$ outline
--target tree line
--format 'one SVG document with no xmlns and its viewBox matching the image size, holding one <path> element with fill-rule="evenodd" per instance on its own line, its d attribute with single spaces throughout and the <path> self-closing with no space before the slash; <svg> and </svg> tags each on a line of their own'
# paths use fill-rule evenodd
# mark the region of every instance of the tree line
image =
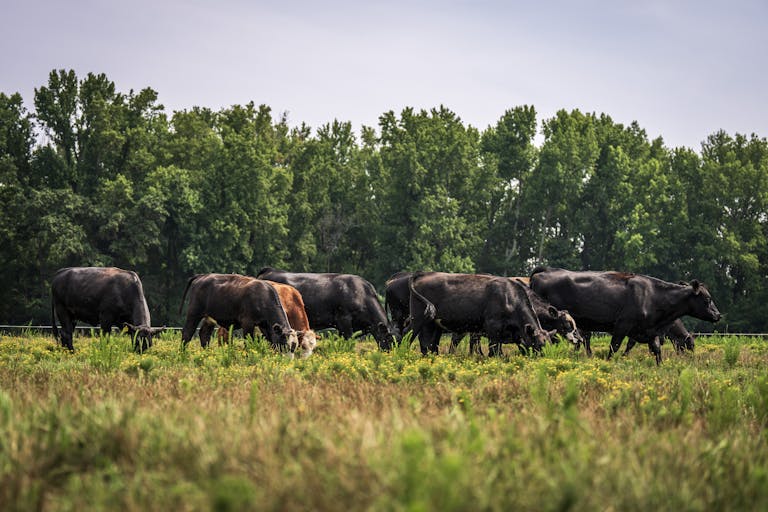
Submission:
<svg viewBox="0 0 768 512">
<path fill-rule="evenodd" d="M 705 138 L 698 152 L 686 147 L 668 148 L 661 138 L 650 140 L 638 123 L 618 124 L 609 115 L 562 110 L 540 123 L 534 106 L 517 106 L 503 113 L 496 124 L 479 131 L 444 106 L 382 113 L 376 127 L 363 126 L 357 133 L 351 123 L 335 120 L 315 129 L 304 124 L 292 127 L 266 105 L 236 105 L 216 111 L 203 107 L 167 113 L 152 88 L 121 93 L 103 73 L 78 78 L 73 70 L 55 70 L 34 94 L 34 112 L 28 112 L 19 93 L 0 93 L 0 317 L 10 323 L 48 323 L 50 316 L 50 280 L 55 270 L 63 266 L 104 265 L 136 270 L 142 279 L 155 324 L 178 325 L 180 293 L 191 274 L 210 272 L 254 274 L 267 265 L 296 271 L 347 272 L 362 275 L 380 288 L 392 272 L 414 269 L 525 275 L 540 264 L 576 269 L 613 269 L 648 274 L 674 281 L 696 278 L 707 284 L 726 319 L 719 330 L 765 332 L 767 328 L 768 274 L 768 143 L 764 137 L 716 132 Z"/>
</svg>

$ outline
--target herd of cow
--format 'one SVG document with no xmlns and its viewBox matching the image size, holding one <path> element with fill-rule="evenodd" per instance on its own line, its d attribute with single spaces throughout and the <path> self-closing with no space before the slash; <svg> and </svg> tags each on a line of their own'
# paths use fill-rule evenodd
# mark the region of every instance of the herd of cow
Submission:
<svg viewBox="0 0 768 512">
<path fill-rule="evenodd" d="M 183 293 L 179 314 L 189 296 L 181 340 L 186 346 L 199 326 L 200 344 L 206 348 L 216 327 L 223 337 L 229 328 L 242 329 L 244 334 L 254 336 L 257 328 L 272 345 L 292 355 L 300 348 L 304 358 L 310 355 L 317 344 L 316 330 L 333 328 L 348 339 L 358 332 L 372 335 L 382 350 L 387 350 L 410 332 L 419 342 L 422 353 L 436 353 L 443 332 L 452 332 L 451 352 L 464 335 L 470 334 L 470 352 L 481 353 L 480 334 L 489 340 L 489 355 L 499 355 L 503 343 L 516 343 L 521 351 L 540 350 L 545 343 L 557 341 L 560 336 L 591 355 L 590 336 L 595 330 L 612 334 L 609 357 L 618 350 L 625 336 L 629 338 L 625 354 L 638 342 L 647 344 L 657 363 L 661 362 L 661 344 L 667 336 L 678 351 L 693 350 L 694 341 L 679 319 L 686 315 L 716 323 L 721 316 L 707 288 L 697 281 L 674 283 L 643 275 L 617 272 L 573 271 L 538 266 L 529 278 L 511 278 L 480 274 L 461 274 L 437 272 L 398 272 L 387 281 L 383 308 L 372 284 L 359 276 L 349 274 L 288 272 L 266 267 L 254 277 L 232 274 L 201 274 L 190 278 Z M 52 327 L 54 336 L 65 347 L 73 351 L 72 335 L 77 321 L 100 326 L 105 333 L 115 326 L 125 328 L 133 337 L 135 350 L 143 351 L 152 346 L 152 338 L 164 328 L 152 328 L 142 284 L 137 273 L 116 268 L 78 267 L 59 270 L 52 279 Z M 62 327 L 59 335 L 56 317 Z"/>
</svg>

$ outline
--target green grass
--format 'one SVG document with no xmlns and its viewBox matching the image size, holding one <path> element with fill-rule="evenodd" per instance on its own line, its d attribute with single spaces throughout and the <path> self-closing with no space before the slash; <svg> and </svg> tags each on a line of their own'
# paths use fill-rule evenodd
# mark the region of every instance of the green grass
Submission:
<svg viewBox="0 0 768 512">
<path fill-rule="evenodd" d="M 129 337 L 76 337 L 74 355 L 54 345 L 52 339 L 26 332 L 20 337 L 0 337 L 0 500 L 3 510 L 79 510 L 83 509 L 172 510 L 570 510 L 756 510 L 768 508 L 768 376 L 768 344 L 762 339 L 719 337 L 697 340 L 696 353 L 677 355 L 665 344 L 660 368 L 642 344 L 627 357 L 606 361 L 608 339 L 593 340 L 596 355 L 591 359 L 563 344 L 545 348 L 542 354 L 525 358 L 511 345 L 498 360 L 467 355 L 466 341 L 457 354 L 421 357 L 416 342 L 382 354 L 372 341 L 352 342 L 326 335 L 311 358 L 292 360 L 271 350 L 261 338 L 202 350 L 196 340 L 181 351 L 178 333 L 166 333 L 146 354 L 133 353 Z"/>
</svg>

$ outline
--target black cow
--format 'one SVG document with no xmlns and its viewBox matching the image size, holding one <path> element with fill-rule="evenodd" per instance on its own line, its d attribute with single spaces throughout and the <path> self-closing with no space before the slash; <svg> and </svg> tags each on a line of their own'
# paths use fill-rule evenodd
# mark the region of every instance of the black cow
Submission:
<svg viewBox="0 0 768 512">
<path fill-rule="evenodd" d="M 685 327 L 681 319 L 677 319 L 667 326 L 661 329 L 660 334 L 660 341 L 662 345 L 665 339 L 669 339 L 677 352 L 682 352 L 685 350 L 694 351 L 695 345 L 695 337 Z M 628 341 L 627 346 L 623 354 L 626 355 L 637 342 L 631 338 Z"/>
<path fill-rule="evenodd" d="M 409 280 L 411 329 L 420 342 L 420 347 L 423 354 L 430 352 L 437 353 L 439 341 L 443 331 L 460 332 L 482 332 L 488 337 L 491 355 L 500 353 L 500 344 L 509 342 L 516 343 L 523 352 L 530 348 L 540 350 L 544 343 L 549 341 L 549 336 L 541 327 L 523 285 L 510 279 L 486 275 L 431 272 L 427 273 L 415 272 Z"/>
<path fill-rule="evenodd" d="M 254 278 L 237 274 L 199 274 L 189 279 L 183 294 L 179 313 L 182 309 L 188 292 L 189 298 L 186 319 L 182 332 L 182 341 L 185 346 L 192 338 L 199 323 L 205 319 L 199 333 L 201 347 L 207 347 L 215 326 L 241 328 L 244 335 L 254 336 L 257 326 L 274 347 L 287 347 L 293 355 L 298 345 L 297 334 L 290 324 L 277 292 L 271 284 Z"/>
<path fill-rule="evenodd" d="M 610 271 L 571 271 L 562 269 L 538 267 L 531 276 L 530 284 L 534 291 L 557 307 L 568 309 L 581 329 L 585 331 L 601 331 L 613 334 L 608 358 L 618 350 L 625 335 L 642 343 L 648 343 L 659 365 L 661 361 L 660 338 L 662 329 L 681 316 L 688 315 L 701 319 L 716 322 L 722 317 L 705 286 L 694 280 L 689 284 L 677 284 L 643 275 Z M 588 339 L 585 344 L 588 353 L 592 354 Z"/>
<path fill-rule="evenodd" d="M 548 331 L 550 336 L 558 333 L 570 342 L 577 346 L 584 341 L 576 326 L 575 322 L 568 312 L 559 310 L 545 301 L 531 290 L 527 285 L 528 278 L 522 278 L 512 277 L 523 285 L 542 328 Z M 393 324 L 398 330 L 402 338 L 409 315 L 410 301 L 410 292 L 408 281 L 413 272 L 398 272 L 390 277 L 386 283 L 385 305 L 392 317 Z M 482 353 L 480 346 L 480 334 L 472 333 L 470 337 L 470 353 Z M 452 336 L 449 352 L 453 353 L 457 345 L 466 334 L 463 332 L 455 332 Z"/>
<path fill-rule="evenodd" d="M 72 352 L 73 350 L 73 333 L 77 320 L 93 325 L 100 325 L 102 333 L 108 333 L 113 326 L 126 327 L 134 340 L 134 351 L 146 351 L 152 344 L 152 338 L 165 328 L 151 328 L 150 314 L 145 298 L 141 281 L 135 272 L 112 267 L 72 267 L 58 270 L 54 276 L 51 284 L 52 298 L 51 308 L 53 337 Z M 60 337 L 57 325 L 57 316 L 61 326 L 61 333 Z"/>
<path fill-rule="evenodd" d="M 298 289 L 301 294 L 310 325 L 315 330 L 334 328 L 345 338 L 351 338 L 354 332 L 361 331 L 372 335 L 382 350 L 389 350 L 394 339 L 394 335 L 388 321 L 384 310 L 377 297 L 376 291 L 372 284 L 359 276 L 350 274 L 326 273 L 296 273 L 265 267 L 257 274 L 257 278 L 288 284 Z"/>
</svg>

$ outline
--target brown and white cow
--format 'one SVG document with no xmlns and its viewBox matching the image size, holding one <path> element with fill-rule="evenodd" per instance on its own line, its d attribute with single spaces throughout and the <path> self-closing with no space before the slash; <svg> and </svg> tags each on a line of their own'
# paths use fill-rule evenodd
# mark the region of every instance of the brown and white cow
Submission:
<svg viewBox="0 0 768 512">
<path fill-rule="evenodd" d="M 258 279 L 274 281 L 290 285 L 299 290 L 304 302 L 309 322 L 313 329 L 336 328 L 344 338 L 351 338 L 357 330 L 373 336 L 382 350 L 389 350 L 395 338 L 388 321 L 384 310 L 378 299 L 375 289 L 372 284 L 360 276 L 349 274 L 327 273 L 296 273 L 265 267 L 257 275 Z"/>
<path fill-rule="evenodd" d="M 298 346 L 298 339 L 295 331 L 291 326 L 277 291 L 273 285 L 265 281 L 237 274 L 200 274 L 189 279 L 183 295 L 180 310 L 183 308 L 185 298 L 189 292 L 189 302 L 186 319 L 182 332 L 182 342 L 186 345 L 191 340 L 198 325 L 203 320 L 199 334 L 201 346 L 207 347 L 215 326 L 241 328 L 245 335 L 255 336 L 257 326 L 274 347 L 286 348 L 293 353 Z"/>
<path fill-rule="evenodd" d="M 272 281 L 265 281 L 274 287 L 278 294 L 281 302 L 291 326 L 296 332 L 298 340 L 299 346 L 302 350 L 302 357 L 306 358 L 310 356 L 315 348 L 317 343 L 317 335 L 310 327 L 302 297 L 297 289 L 289 285 Z M 229 332 L 227 328 L 219 325 L 218 334 L 218 340 L 219 344 L 228 342 Z"/>
</svg>

